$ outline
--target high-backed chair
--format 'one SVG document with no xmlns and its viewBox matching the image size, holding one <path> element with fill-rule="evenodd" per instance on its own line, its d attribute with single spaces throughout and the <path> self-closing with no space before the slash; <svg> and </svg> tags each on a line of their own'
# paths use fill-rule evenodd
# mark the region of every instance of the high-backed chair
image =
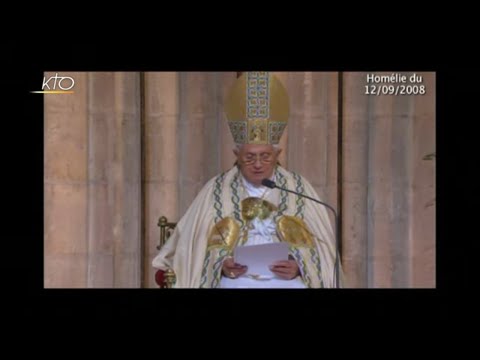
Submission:
<svg viewBox="0 0 480 360">
<path fill-rule="evenodd" d="M 157 245 L 157 250 L 161 249 L 171 235 L 177 223 L 169 222 L 165 216 L 161 216 L 157 224 L 160 228 L 160 232 L 159 245 Z M 175 281 L 175 273 L 170 269 L 165 271 L 161 270 L 157 270 L 155 274 L 155 280 L 160 288 L 170 288 L 174 285 Z"/>
</svg>

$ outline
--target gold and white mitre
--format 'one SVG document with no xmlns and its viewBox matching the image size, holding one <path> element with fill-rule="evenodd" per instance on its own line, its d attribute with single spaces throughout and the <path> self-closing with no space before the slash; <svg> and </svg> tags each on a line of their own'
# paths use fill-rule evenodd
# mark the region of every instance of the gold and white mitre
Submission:
<svg viewBox="0 0 480 360">
<path fill-rule="evenodd" d="M 286 126 L 289 115 L 289 102 L 288 95 L 284 87 L 278 78 L 267 72 L 244 72 L 236 81 L 233 85 L 225 105 L 225 110 L 230 129 L 236 144 L 278 144 L 282 134 Z"/>
</svg>

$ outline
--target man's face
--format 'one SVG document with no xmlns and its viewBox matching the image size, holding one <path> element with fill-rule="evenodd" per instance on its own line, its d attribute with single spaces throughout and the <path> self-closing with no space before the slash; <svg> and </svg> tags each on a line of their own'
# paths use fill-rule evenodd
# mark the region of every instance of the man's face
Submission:
<svg viewBox="0 0 480 360">
<path fill-rule="evenodd" d="M 246 144 L 241 147 L 239 151 L 235 153 L 241 172 L 245 179 L 256 186 L 261 186 L 261 181 L 265 178 L 270 178 L 272 175 L 279 155 L 282 150 L 275 150 L 272 145 L 268 145 Z"/>
</svg>

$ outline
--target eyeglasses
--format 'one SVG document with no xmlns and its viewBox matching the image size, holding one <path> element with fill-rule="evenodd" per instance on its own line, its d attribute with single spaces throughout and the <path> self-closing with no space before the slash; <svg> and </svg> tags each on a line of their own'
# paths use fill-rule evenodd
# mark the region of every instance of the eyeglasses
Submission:
<svg viewBox="0 0 480 360">
<path fill-rule="evenodd" d="M 271 153 L 263 153 L 258 155 L 254 154 L 249 154 L 242 158 L 241 157 L 241 162 L 245 165 L 249 166 L 255 164 L 258 159 L 262 164 L 268 164 L 272 162 L 274 158 L 273 154 Z"/>
</svg>

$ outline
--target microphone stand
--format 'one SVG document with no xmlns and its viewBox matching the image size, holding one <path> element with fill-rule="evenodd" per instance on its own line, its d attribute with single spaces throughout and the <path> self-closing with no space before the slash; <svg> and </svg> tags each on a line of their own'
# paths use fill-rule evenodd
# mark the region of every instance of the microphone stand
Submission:
<svg viewBox="0 0 480 360">
<path fill-rule="evenodd" d="M 335 257 L 334 274 L 334 278 L 335 288 L 339 288 L 339 241 L 338 235 L 339 231 L 339 221 L 338 216 L 336 211 L 333 207 L 328 204 L 318 200 L 306 195 L 284 188 L 277 186 L 274 182 L 269 180 L 269 181 L 262 184 L 268 187 L 272 187 L 277 188 L 281 190 L 295 194 L 298 196 L 304 197 L 313 201 L 321 204 L 325 206 L 333 212 L 335 219 L 335 253 L 336 251 Z"/>
</svg>

